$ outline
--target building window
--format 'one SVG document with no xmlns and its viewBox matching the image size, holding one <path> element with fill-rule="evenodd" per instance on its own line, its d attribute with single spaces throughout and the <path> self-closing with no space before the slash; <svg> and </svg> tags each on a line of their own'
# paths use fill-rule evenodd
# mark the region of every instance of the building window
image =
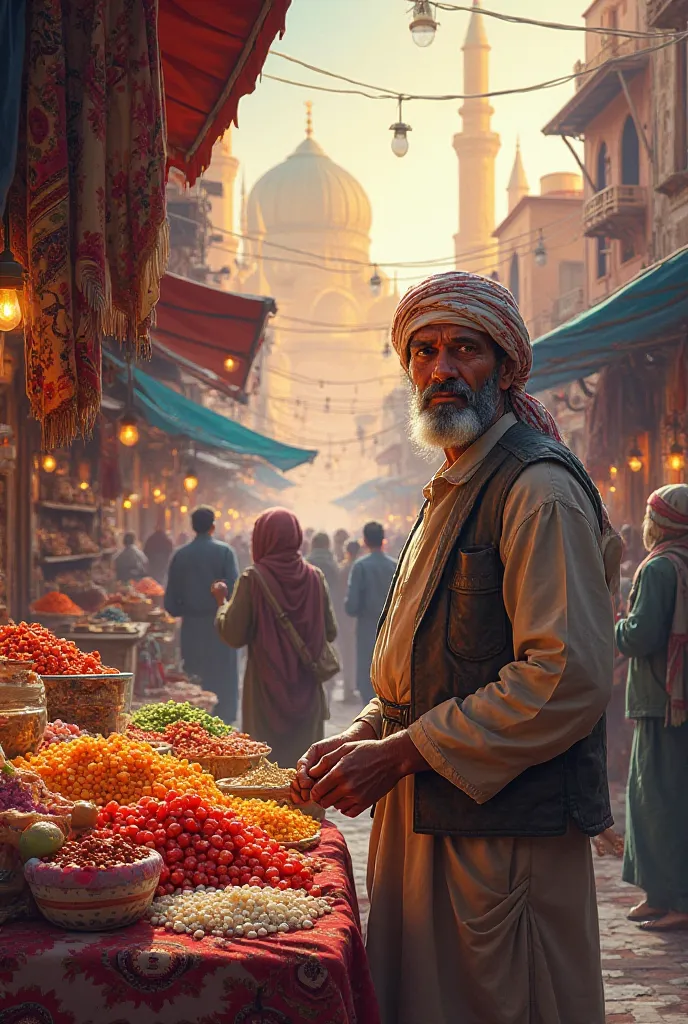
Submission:
<svg viewBox="0 0 688 1024">
<path fill-rule="evenodd" d="M 596 237 L 597 255 L 597 275 L 598 279 L 606 277 L 607 273 L 608 251 L 608 246 L 607 239 L 600 237 Z"/>
<path fill-rule="evenodd" d="M 622 185 L 640 185 L 640 150 L 638 134 L 633 118 L 629 115 L 624 125 L 621 149 L 621 161 Z"/>
<path fill-rule="evenodd" d="M 622 242 L 621 253 L 621 258 L 623 264 L 635 258 L 636 254 L 635 244 L 633 240 L 625 240 Z"/>
<path fill-rule="evenodd" d="M 673 48 L 676 54 L 677 75 L 676 98 L 675 108 L 676 114 L 676 150 L 675 171 L 683 171 L 688 169 L 688 41 L 684 41 L 675 44 Z"/>
<path fill-rule="evenodd" d="M 596 174 L 596 187 L 598 192 L 604 190 L 609 183 L 609 164 L 608 151 L 606 143 L 602 142 L 598 151 Z"/>
<path fill-rule="evenodd" d="M 520 272 L 518 254 L 514 253 L 511 260 L 509 275 L 509 288 L 517 304 L 520 302 Z"/>
</svg>

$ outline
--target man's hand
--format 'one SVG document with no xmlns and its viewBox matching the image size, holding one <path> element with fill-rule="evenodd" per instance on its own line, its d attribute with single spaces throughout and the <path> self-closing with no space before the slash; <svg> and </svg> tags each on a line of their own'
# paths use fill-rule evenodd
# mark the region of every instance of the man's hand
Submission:
<svg viewBox="0 0 688 1024">
<path fill-rule="evenodd" d="M 347 742 L 322 756 L 319 762 L 310 768 L 309 776 L 318 780 L 311 790 L 311 799 L 325 808 L 335 807 L 349 817 L 355 817 L 393 789 L 402 778 L 419 771 L 428 770 L 429 766 L 405 730 L 380 741 Z"/>
<path fill-rule="evenodd" d="M 228 588 L 226 583 L 222 581 L 215 581 L 211 587 L 211 593 L 216 600 L 219 607 L 227 601 L 228 597 Z"/>
<path fill-rule="evenodd" d="M 320 762 L 323 757 L 335 752 L 343 746 L 359 741 L 375 739 L 375 733 L 372 727 L 367 722 L 357 721 L 346 731 L 333 737 L 322 740 L 313 744 L 299 760 L 296 765 L 297 775 L 291 787 L 291 800 L 297 804 L 305 804 L 311 801 L 311 789 L 317 780 L 310 773 L 312 767 Z"/>
</svg>

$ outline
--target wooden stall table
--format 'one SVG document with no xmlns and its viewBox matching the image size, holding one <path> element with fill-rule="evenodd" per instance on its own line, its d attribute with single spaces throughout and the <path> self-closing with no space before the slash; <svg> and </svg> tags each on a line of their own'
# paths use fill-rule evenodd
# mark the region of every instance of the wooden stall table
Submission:
<svg viewBox="0 0 688 1024">
<path fill-rule="evenodd" d="M 198 941 L 170 932 L 161 932 L 144 923 L 110 933 L 67 932 L 42 921 L 15 922 L 0 929 L 0 1022 L 19 1024 L 183 1024 L 379 1024 L 379 1014 L 362 939 L 350 859 L 345 840 L 335 825 L 323 822 L 323 837 L 316 854 L 327 858 L 327 868 L 316 877 L 325 894 L 335 899 L 333 913 L 319 920 L 314 929 L 254 940 L 234 939 L 221 949 L 212 937 Z"/>
<path fill-rule="evenodd" d="M 133 631 L 128 633 L 114 632 L 107 632 L 97 633 L 75 629 L 61 630 L 57 634 L 62 638 L 72 640 L 82 652 L 89 653 L 97 650 L 101 654 L 103 664 L 123 672 L 136 673 L 137 661 L 137 648 L 148 632 L 151 624 L 147 623 L 132 623 Z"/>
</svg>

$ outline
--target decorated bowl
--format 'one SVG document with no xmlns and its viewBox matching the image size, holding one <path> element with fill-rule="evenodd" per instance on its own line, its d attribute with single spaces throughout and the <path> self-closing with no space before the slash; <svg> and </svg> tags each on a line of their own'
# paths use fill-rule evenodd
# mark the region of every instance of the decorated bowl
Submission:
<svg viewBox="0 0 688 1024">
<path fill-rule="evenodd" d="M 212 775 L 216 779 L 231 779 L 242 775 L 259 765 L 263 757 L 267 757 L 271 752 L 271 748 L 266 746 L 257 755 L 233 756 L 217 755 L 188 758 L 199 763 L 205 772 Z"/>
<path fill-rule="evenodd" d="M 123 864 L 110 869 L 66 868 L 32 858 L 24 865 L 24 874 L 36 904 L 44 917 L 52 923 L 69 930 L 86 931 L 101 931 L 117 929 L 134 923 L 143 917 L 153 900 L 163 866 L 163 859 L 154 849 L 147 858 L 132 864 Z"/>
</svg>

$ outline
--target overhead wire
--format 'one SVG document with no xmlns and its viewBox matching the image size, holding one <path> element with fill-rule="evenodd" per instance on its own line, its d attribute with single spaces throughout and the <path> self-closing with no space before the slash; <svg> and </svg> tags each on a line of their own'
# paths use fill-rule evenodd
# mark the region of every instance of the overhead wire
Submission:
<svg viewBox="0 0 688 1024">
<path fill-rule="evenodd" d="M 579 32 L 626 38 L 656 38 L 661 34 L 665 35 L 670 33 L 659 33 L 655 30 L 636 30 L 599 26 L 575 25 L 529 18 L 519 15 L 512 15 L 485 9 L 481 7 L 479 11 L 481 15 L 513 24 L 518 24 L 555 30 Z M 432 0 L 434 6 L 439 10 L 451 12 L 460 12 L 475 13 L 475 7 L 444 2 L 444 0 Z"/>
<path fill-rule="evenodd" d="M 442 265 L 453 265 L 458 257 L 472 257 L 492 250 L 482 249 L 473 249 L 444 257 L 418 261 L 357 260 L 349 257 L 330 256 L 278 243 L 253 235 L 232 231 L 211 223 L 207 226 L 211 232 L 265 245 L 275 249 L 320 260 L 371 268 L 374 266 L 386 268 L 405 269 L 421 268 Z M 545 230 L 553 226 L 566 223 L 578 215 L 577 212 L 568 216 L 543 224 L 540 229 Z M 168 212 L 168 217 L 198 226 L 198 220 L 173 212 Z M 536 235 L 540 228 L 523 232 L 513 237 L 513 240 Z M 210 243 L 214 247 L 218 247 L 216 243 Z"/>
<path fill-rule="evenodd" d="M 427 101 L 436 102 L 495 98 L 513 95 L 521 95 L 556 87 L 595 73 L 602 65 L 582 68 L 567 75 L 526 86 L 468 94 L 458 93 L 438 95 L 422 94 L 372 85 L 329 70 L 276 50 L 269 50 L 271 55 L 295 64 L 314 73 L 364 89 L 378 95 L 372 95 L 367 98 L 382 98 L 406 101 Z M 645 47 L 634 51 L 633 56 L 648 55 L 674 45 L 688 38 L 688 30 L 662 40 L 655 46 Z M 612 67 L 628 59 L 629 54 L 611 57 L 604 62 L 605 66 Z M 291 81 L 284 79 L 285 83 L 307 89 L 313 87 L 308 83 Z"/>
</svg>

